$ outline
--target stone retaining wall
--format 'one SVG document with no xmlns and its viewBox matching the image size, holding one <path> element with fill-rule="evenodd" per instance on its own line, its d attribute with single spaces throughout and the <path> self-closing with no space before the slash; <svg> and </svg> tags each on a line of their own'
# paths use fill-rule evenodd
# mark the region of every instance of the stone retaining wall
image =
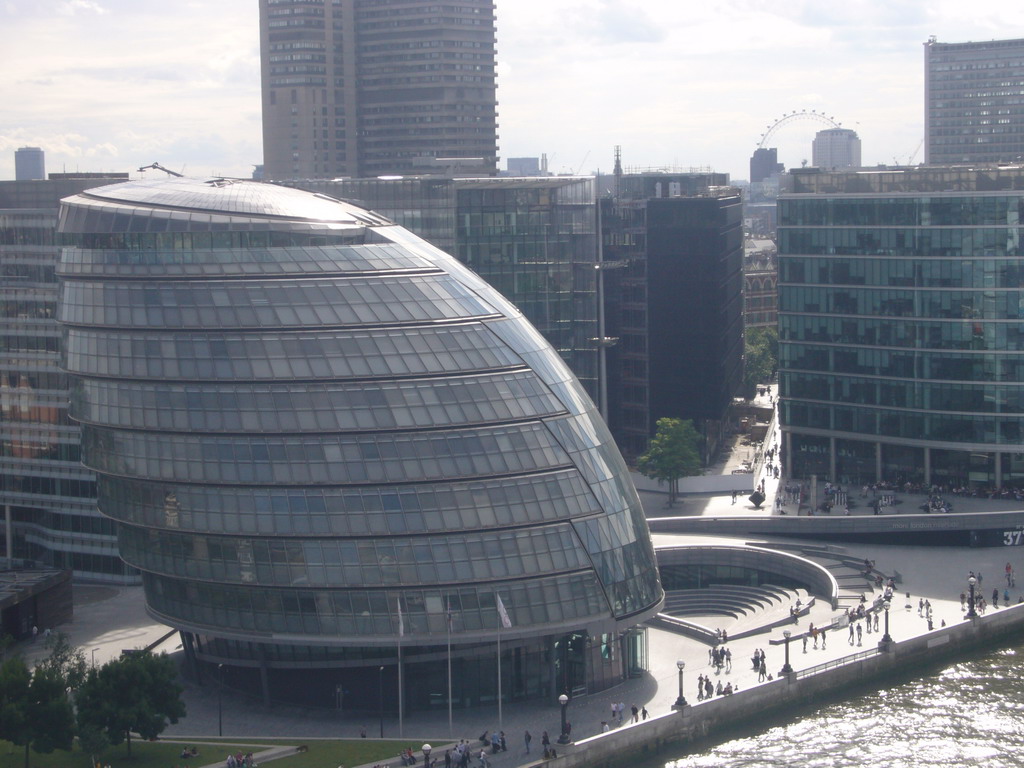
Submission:
<svg viewBox="0 0 1024 768">
<path fill-rule="evenodd" d="M 820 671 L 803 672 L 685 708 L 683 712 L 671 712 L 640 723 L 624 725 L 617 729 L 559 748 L 558 758 L 534 763 L 552 768 L 615 768 L 633 763 L 636 759 L 671 750 L 677 756 L 694 744 L 741 725 L 755 730 L 771 716 L 777 717 L 785 708 L 797 709 L 819 700 L 836 698 L 845 691 L 872 682 L 890 682 L 895 674 L 904 675 L 916 668 L 924 669 L 976 649 L 990 648 L 1019 637 L 1024 624 L 1024 605 L 1016 605 L 973 620 L 961 622 L 890 645 L 888 651 L 870 655 L 862 653 L 821 665 Z"/>
</svg>

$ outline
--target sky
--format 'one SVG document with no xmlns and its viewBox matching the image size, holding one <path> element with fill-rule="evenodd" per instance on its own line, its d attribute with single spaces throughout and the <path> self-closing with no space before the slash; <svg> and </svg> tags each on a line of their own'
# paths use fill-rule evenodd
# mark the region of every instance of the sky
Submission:
<svg viewBox="0 0 1024 768">
<path fill-rule="evenodd" d="M 781 121 L 770 142 L 787 168 L 810 160 L 813 134 L 833 122 L 856 131 L 862 140 L 864 165 L 922 162 L 923 158 L 923 43 L 933 34 L 941 43 L 1024 37 L 1024 3 L 1011 0 L 559 0 L 497 0 L 499 148 L 501 158 L 546 156 L 553 173 L 610 172 L 618 145 L 626 168 L 709 168 L 745 180 L 749 175 L 749 158 L 769 127 Z M 247 177 L 262 160 L 257 0 L 0 0 L 0 179 L 14 178 L 14 149 L 38 145 L 46 151 L 47 171 L 130 171 L 155 162 L 191 176 L 220 175 Z"/>
</svg>

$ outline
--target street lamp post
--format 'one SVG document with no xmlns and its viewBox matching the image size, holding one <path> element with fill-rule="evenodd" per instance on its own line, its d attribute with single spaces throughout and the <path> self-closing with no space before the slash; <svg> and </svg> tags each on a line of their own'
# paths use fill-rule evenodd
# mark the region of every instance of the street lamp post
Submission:
<svg viewBox="0 0 1024 768">
<path fill-rule="evenodd" d="M 378 679 L 379 687 L 379 730 L 380 738 L 384 738 L 384 712 L 383 689 L 383 678 L 384 666 L 380 666 L 379 669 Z"/>
<path fill-rule="evenodd" d="M 561 706 L 561 733 L 557 741 L 560 744 L 568 744 L 570 739 L 569 739 L 567 715 L 567 706 L 570 698 L 564 693 L 559 696 L 558 700 Z"/>
<path fill-rule="evenodd" d="M 424 758 L 424 764 L 425 768 L 430 768 L 430 756 L 432 749 L 431 745 L 429 743 L 425 743 L 421 748 Z"/>
<path fill-rule="evenodd" d="M 679 688 L 678 697 L 675 703 L 676 708 L 680 709 L 686 706 L 687 704 L 684 694 L 683 675 L 684 675 L 685 661 L 679 658 L 676 663 L 679 675 Z"/>
<path fill-rule="evenodd" d="M 787 675 L 793 672 L 790 662 L 789 651 L 789 643 L 791 635 L 791 631 L 787 629 L 783 631 L 784 639 L 785 661 L 781 670 L 781 674 Z"/>
<path fill-rule="evenodd" d="M 218 672 L 218 734 L 221 738 L 223 735 L 223 708 L 222 704 L 223 692 L 223 663 L 219 663 L 217 666 Z"/>
<path fill-rule="evenodd" d="M 92 649 L 91 650 L 91 667 L 94 668 L 96 667 L 95 656 L 96 651 L 100 649 L 98 648 L 94 648 Z"/>
<path fill-rule="evenodd" d="M 969 592 L 969 600 L 967 616 L 972 619 L 977 617 L 977 614 L 975 606 L 975 586 L 977 582 L 976 578 L 972 575 L 968 578 Z"/>
<path fill-rule="evenodd" d="M 882 644 L 887 646 L 888 644 L 892 643 L 892 638 L 889 632 L 889 613 L 891 605 L 890 600 L 885 600 L 883 604 L 883 608 L 885 612 L 885 631 L 881 641 Z"/>
</svg>

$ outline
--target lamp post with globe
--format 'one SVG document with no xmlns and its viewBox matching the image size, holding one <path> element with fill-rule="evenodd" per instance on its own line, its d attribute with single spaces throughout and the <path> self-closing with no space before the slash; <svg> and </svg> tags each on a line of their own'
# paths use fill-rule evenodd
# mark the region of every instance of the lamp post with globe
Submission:
<svg viewBox="0 0 1024 768">
<path fill-rule="evenodd" d="M 977 617 L 977 614 L 975 606 L 975 585 L 977 584 L 977 580 L 973 574 L 968 578 L 969 594 L 969 599 L 967 617 L 972 619 Z"/>
<path fill-rule="evenodd" d="M 564 693 L 557 698 L 561 706 L 561 733 L 557 741 L 560 744 L 568 744 L 570 740 L 568 731 L 567 710 L 567 706 L 570 698 Z"/>
<path fill-rule="evenodd" d="M 679 683 L 678 696 L 674 706 L 675 709 L 681 709 L 688 705 L 684 695 L 684 685 L 683 681 L 685 662 L 682 658 L 676 661 L 679 677 Z"/>
<path fill-rule="evenodd" d="M 793 669 L 790 663 L 789 650 L 789 643 L 791 635 L 791 631 L 787 629 L 783 631 L 784 639 L 785 659 L 784 664 L 781 670 L 781 674 L 788 675 L 792 673 Z"/>
</svg>

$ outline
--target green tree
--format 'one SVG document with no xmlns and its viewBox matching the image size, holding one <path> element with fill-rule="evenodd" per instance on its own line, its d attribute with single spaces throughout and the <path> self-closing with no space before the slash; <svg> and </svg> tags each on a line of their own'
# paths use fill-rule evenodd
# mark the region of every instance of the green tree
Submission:
<svg viewBox="0 0 1024 768">
<path fill-rule="evenodd" d="M 743 397 L 752 398 L 758 385 L 770 381 L 778 367 L 778 330 L 773 327 L 756 327 L 748 329 L 745 333 Z"/>
<path fill-rule="evenodd" d="M 170 658 L 163 654 L 157 656 L 147 652 L 139 652 L 107 663 L 100 668 L 89 671 L 77 694 L 78 726 L 80 731 L 101 731 L 114 747 L 127 741 L 127 753 L 131 756 L 131 733 L 136 731 L 142 739 L 153 739 L 163 732 L 168 723 L 176 723 L 186 712 L 181 696 L 183 689 L 176 681 L 176 670 Z"/>
<path fill-rule="evenodd" d="M 0 668 L 0 737 L 24 748 L 24 766 L 29 767 L 30 749 L 42 754 L 50 753 L 57 749 L 71 750 L 74 736 L 74 715 L 63 677 L 52 668 L 39 668 L 30 673 L 22 657 L 18 656 L 7 660 Z"/>
<path fill-rule="evenodd" d="M 678 495 L 678 481 L 682 477 L 700 474 L 701 468 L 699 448 L 701 437 L 690 420 L 683 420 L 672 418 L 661 418 L 656 421 L 656 433 L 646 453 L 638 458 L 638 468 L 643 475 L 649 478 L 668 483 L 669 493 L 669 507 L 674 504 Z"/>
<path fill-rule="evenodd" d="M 43 669 L 52 670 L 62 678 L 67 689 L 74 691 L 78 689 L 85 680 L 87 666 L 84 653 L 81 649 L 71 645 L 69 638 L 66 634 L 59 632 L 51 634 L 45 641 L 46 647 L 49 651 L 49 655 L 37 664 L 36 669 Z"/>
</svg>

